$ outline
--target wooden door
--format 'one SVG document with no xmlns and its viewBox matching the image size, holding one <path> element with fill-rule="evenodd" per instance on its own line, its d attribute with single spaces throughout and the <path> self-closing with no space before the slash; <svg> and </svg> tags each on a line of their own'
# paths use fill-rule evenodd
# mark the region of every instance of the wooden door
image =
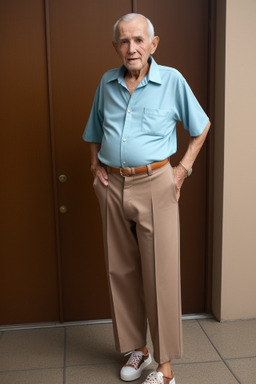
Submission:
<svg viewBox="0 0 256 384">
<path fill-rule="evenodd" d="M 108 69 L 119 66 L 118 58 L 115 54 L 111 43 L 113 22 L 122 15 L 131 11 L 130 2 L 126 0 L 98 1 L 64 0 L 50 0 L 49 5 L 49 34 L 51 59 L 50 68 L 52 79 L 53 101 L 53 119 L 56 147 L 56 180 L 63 172 L 67 177 L 67 182 L 57 184 L 59 206 L 64 205 L 68 208 L 66 214 L 60 214 L 60 234 L 62 265 L 63 301 L 64 321 L 91 319 L 110 318 L 110 314 L 108 293 L 105 270 L 100 213 L 97 201 L 92 188 L 92 177 L 90 171 L 90 157 L 89 148 L 84 142 L 81 137 L 92 105 L 94 93 L 102 75 Z"/>
<path fill-rule="evenodd" d="M 147 0 L 130 1 L 126 0 L 97 1 L 79 0 L 13 0 L 0 3 L 0 17 L 1 135 L 1 235 L 0 324 L 7 324 L 58 320 L 69 321 L 109 318 L 110 313 L 104 262 L 100 213 L 92 187 L 89 147 L 81 138 L 92 105 L 94 93 L 102 75 L 106 70 L 120 65 L 119 59 L 113 49 L 111 42 L 113 24 L 121 15 L 133 11 L 145 14 L 151 19 L 160 38 L 160 45 L 154 57 L 160 64 L 172 66 L 180 70 L 187 79 L 203 107 L 207 109 L 208 31 L 208 1 L 200 0 L 189 1 Z M 180 207 L 181 215 L 181 240 L 183 313 L 205 312 L 205 261 L 207 180 L 206 153 L 205 147 L 194 168 L 193 176 L 187 180 L 182 192 Z M 189 140 L 181 126 L 178 135 L 179 152 L 172 160 L 173 165 L 179 160 Z"/>
</svg>

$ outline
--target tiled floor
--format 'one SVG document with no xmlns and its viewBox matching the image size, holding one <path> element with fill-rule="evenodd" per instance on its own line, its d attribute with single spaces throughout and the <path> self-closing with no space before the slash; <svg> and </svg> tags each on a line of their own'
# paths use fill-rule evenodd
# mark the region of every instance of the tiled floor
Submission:
<svg viewBox="0 0 256 384">
<path fill-rule="evenodd" d="M 28 330 L 10 330 L 0 332 L 0 384 L 120 384 L 119 370 L 127 358 L 116 352 L 114 348 L 111 324 L 96 324 L 94 325 L 82 325 Z M 246 384 L 256 384 L 256 320 L 219 323 L 212 319 L 183 321 L 184 349 L 183 360 L 175 360 L 172 364 L 176 379 L 176 384 L 233 384 L 237 383 Z M 141 383 L 151 369 L 156 368 L 156 363 L 152 363 L 149 369 L 145 370 L 140 380 L 133 383 Z M 152 352 L 152 346 L 149 340 L 149 348 Z"/>
</svg>

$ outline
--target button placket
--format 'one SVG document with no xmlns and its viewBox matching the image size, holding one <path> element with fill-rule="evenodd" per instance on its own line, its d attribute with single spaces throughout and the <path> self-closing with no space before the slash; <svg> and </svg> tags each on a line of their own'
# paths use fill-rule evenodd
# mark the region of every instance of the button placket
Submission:
<svg viewBox="0 0 256 384">
<path fill-rule="evenodd" d="M 125 167 L 126 165 L 126 152 L 127 146 L 126 144 L 129 137 L 130 126 L 132 118 L 132 112 L 133 100 L 134 98 L 132 94 L 127 105 L 126 114 L 125 119 L 124 126 L 121 139 L 121 161 L 122 167 Z"/>
<path fill-rule="evenodd" d="M 132 117 L 134 109 L 136 104 L 136 100 L 140 97 L 147 83 L 147 80 L 146 83 L 140 84 L 134 91 L 130 97 L 127 106 L 124 125 L 121 140 L 121 153 L 120 151 L 121 157 L 121 163 L 123 167 L 126 167 L 127 155 L 126 156 L 127 150 L 127 145 L 129 144 L 129 140 L 131 129 Z"/>
</svg>

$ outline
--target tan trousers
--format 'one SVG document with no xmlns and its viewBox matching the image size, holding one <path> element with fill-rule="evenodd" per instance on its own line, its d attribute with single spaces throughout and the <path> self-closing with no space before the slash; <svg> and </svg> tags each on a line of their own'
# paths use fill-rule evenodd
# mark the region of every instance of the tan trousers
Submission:
<svg viewBox="0 0 256 384">
<path fill-rule="evenodd" d="M 180 285 L 179 228 L 179 213 L 175 190 L 172 167 L 168 163 L 150 174 L 143 174 L 127 177 L 113 173 L 109 173 L 109 184 L 106 188 L 97 178 L 94 182 L 94 188 L 100 204 L 103 226 L 106 263 L 110 294 L 115 341 L 117 350 L 123 353 L 146 345 L 147 318 L 154 349 L 154 357 L 157 363 L 162 363 L 182 356 L 181 294 Z"/>
</svg>

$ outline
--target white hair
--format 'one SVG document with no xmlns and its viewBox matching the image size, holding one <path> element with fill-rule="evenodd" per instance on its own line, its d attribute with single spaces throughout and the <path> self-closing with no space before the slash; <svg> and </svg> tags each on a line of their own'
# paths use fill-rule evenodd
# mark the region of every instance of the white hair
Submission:
<svg viewBox="0 0 256 384">
<path fill-rule="evenodd" d="M 150 20 L 143 15 L 135 13 L 130 13 L 123 16 L 114 24 L 113 29 L 113 42 L 117 43 L 117 30 L 118 24 L 122 21 L 128 22 L 132 20 L 137 17 L 142 17 L 147 21 L 148 25 L 148 34 L 151 41 L 153 40 L 154 36 L 154 29 L 153 25 Z"/>
</svg>

